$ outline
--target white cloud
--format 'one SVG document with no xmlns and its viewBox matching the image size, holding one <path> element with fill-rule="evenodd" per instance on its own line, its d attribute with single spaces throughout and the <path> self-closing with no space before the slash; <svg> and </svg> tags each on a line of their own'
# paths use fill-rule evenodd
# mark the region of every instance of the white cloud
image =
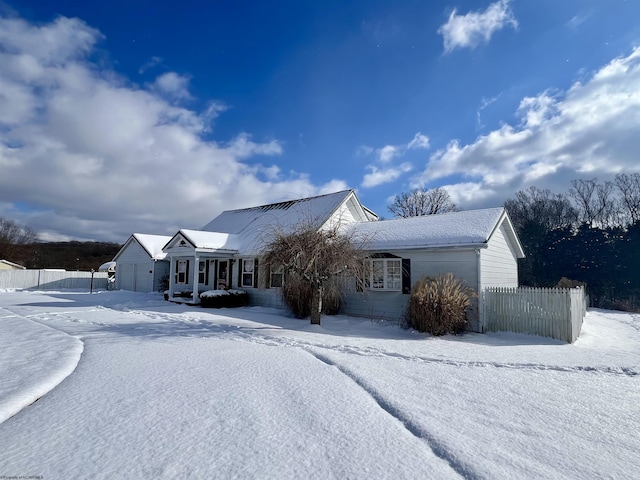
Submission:
<svg viewBox="0 0 640 480">
<path fill-rule="evenodd" d="M 189 84 L 190 78 L 187 76 L 182 76 L 174 72 L 167 72 L 157 77 L 153 85 L 153 88 L 160 93 L 166 95 L 170 98 L 176 100 L 189 100 L 193 98 L 189 92 Z"/>
<path fill-rule="evenodd" d="M 247 158 L 256 155 L 278 155 L 282 153 L 282 148 L 280 144 L 277 140 L 273 140 L 267 143 L 263 143 L 259 144 L 252 141 L 250 135 L 244 132 L 240 134 L 228 144 L 227 148 L 236 158 Z"/>
<path fill-rule="evenodd" d="M 476 113 L 477 121 L 477 126 L 479 129 L 484 128 L 484 124 L 483 124 L 481 116 L 482 112 L 495 102 L 501 97 L 502 93 L 490 98 L 482 98 L 480 107 Z"/>
<path fill-rule="evenodd" d="M 637 153 L 640 149 L 640 46 L 627 56 L 614 59 L 597 71 L 584 83 L 577 82 L 566 91 L 551 96 L 547 90 L 535 97 L 527 97 L 522 100 L 517 111 L 520 121 L 514 125 L 505 124 L 465 146 L 454 140 L 432 155 L 423 173 L 415 180 L 424 184 L 452 176 L 460 176 L 490 192 L 481 199 L 474 200 L 475 204 L 491 196 L 499 204 L 512 196 L 515 191 L 533 184 L 542 188 L 560 185 L 563 192 L 569 188 L 571 179 L 598 176 L 602 180 L 622 171 L 640 171 Z"/>
<path fill-rule="evenodd" d="M 164 60 L 160 57 L 156 56 L 152 56 L 149 61 L 148 61 L 139 68 L 138 73 L 141 74 L 150 69 L 162 64 Z"/>
<path fill-rule="evenodd" d="M 338 179 L 333 179 L 328 182 L 319 189 L 318 194 L 327 194 L 348 189 L 349 188 L 345 181 Z"/>
<path fill-rule="evenodd" d="M 62 18 L 36 27 L 23 20 L 0 18 L 0 199 L 0 214 L 32 227 L 46 239 L 90 239 L 124 241 L 132 231 L 171 234 L 179 228 L 199 228 L 224 209 L 245 207 L 325 192 L 328 188 L 345 186 L 337 179 L 323 185 L 315 185 L 304 175 L 292 172 L 285 175 L 269 164 L 259 169 L 243 161 L 255 155 L 272 156 L 282 154 L 282 144 L 275 138 L 262 143 L 244 131 L 231 140 L 205 141 L 202 136 L 210 121 L 227 108 L 215 100 L 202 112 L 175 105 L 174 100 L 188 98 L 188 78 L 171 72 L 163 75 L 146 88 L 140 88 L 89 60 L 95 44 L 101 40 L 102 34 L 79 20 Z"/>
<path fill-rule="evenodd" d="M 509 5 L 510 0 L 500 0 L 492 4 L 483 12 L 470 12 L 464 15 L 458 15 L 455 9 L 451 13 L 447 22 L 438 29 L 438 33 L 443 36 L 445 53 L 450 52 L 456 48 L 463 48 L 465 47 L 474 48 L 482 42 L 487 43 L 495 32 L 507 26 L 517 28 L 518 24 Z"/>
<path fill-rule="evenodd" d="M 376 162 L 386 167 L 381 169 L 374 165 L 367 165 L 367 169 L 371 171 L 365 175 L 361 184 L 362 187 L 369 188 L 393 181 L 403 174 L 411 170 L 413 166 L 406 162 L 397 167 L 389 166 L 393 159 L 404 156 L 409 150 L 428 149 L 430 146 L 428 137 L 419 132 L 415 134 L 414 138 L 405 144 L 397 145 L 389 145 L 376 149 L 366 146 L 360 146 L 356 153 L 359 156 L 375 155 Z"/>
<path fill-rule="evenodd" d="M 407 150 L 424 149 L 428 149 L 430 146 L 428 137 L 418 132 L 411 141 L 407 144 L 406 148 Z"/>
<path fill-rule="evenodd" d="M 407 163 L 403 163 L 397 167 L 381 169 L 371 165 L 367 167 L 370 171 L 369 173 L 365 174 L 361 186 L 364 188 L 369 188 L 394 181 L 403 174 L 412 170 L 411 164 Z"/>
<path fill-rule="evenodd" d="M 377 150 L 378 160 L 382 163 L 386 163 L 390 162 L 394 158 L 401 155 L 403 151 L 401 147 L 391 145 L 387 145 Z"/>
<path fill-rule="evenodd" d="M 380 148 L 375 149 L 371 147 L 363 145 L 358 147 L 356 151 L 356 156 L 361 157 L 369 156 L 375 153 L 376 160 L 380 163 L 387 164 L 395 158 L 405 155 L 407 151 L 411 150 L 426 149 L 430 148 L 429 138 L 419 132 L 417 132 L 412 140 L 411 140 L 405 144 L 395 145 L 386 145 Z"/>
</svg>

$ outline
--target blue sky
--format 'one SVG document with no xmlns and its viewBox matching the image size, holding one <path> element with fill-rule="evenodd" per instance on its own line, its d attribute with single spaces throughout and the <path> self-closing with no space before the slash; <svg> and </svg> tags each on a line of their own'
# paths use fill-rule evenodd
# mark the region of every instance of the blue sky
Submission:
<svg viewBox="0 0 640 480">
<path fill-rule="evenodd" d="M 640 2 L 619 0 L 377 1 L 268 1 L 154 2 L 0 1 L 0 215 L 34 227 L 45 240 L 88 239 L 124 242 L 131 232 L 173 234 L 178 228 L 200 228 L 223 210 L 354 188 L 362 202 L 382 216 L 390 217 L 386 207 L 395 194 L 417 187 L 445 187 L 461 209 L 498 206 L 529 185 L 564 193 L 575 178 L 611 179 L 616 173 L 640 171 L 640 22 Z"/>
</svg>

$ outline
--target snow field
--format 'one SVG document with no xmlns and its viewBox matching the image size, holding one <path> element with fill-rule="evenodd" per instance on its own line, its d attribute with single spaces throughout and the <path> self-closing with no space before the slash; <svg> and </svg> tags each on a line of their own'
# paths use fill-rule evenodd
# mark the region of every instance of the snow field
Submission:
<svg viewBox="0 0 640 480">
<path fill-rule="evenodd" d="M 83 350 L 83 344 L 79 339 L 62 332 L 17 315 L 4 308 L 0 308 L 1 339 L 0 356 L 0 424 L 53 389 L 76 368 Z"/>
<path fill-rule="evenodd" d="M 8 374 L 16 388 L 0 390 L 6 398 L 16 398 L 34 379 L 29 368 L 14 376 L 7 364 L 32 364 L 25 352 L 38 351 L 57 359 L 69 357 L 81 338 L 85 349 L 75 371 L 39 401 L 0 424 L 0 474 L 41 474 L 48 478 L 396 478 L 635 478 L 640 468 L 640 316 L 615 312 L 589 311 L 580 339 L 573 346 L 544 338 L 506 333 L 434 338 L 349 317 L 323 317 L 322 327 L 286 317 L 281 311 L 259 308 L 211 310 L 166 303 L 157 295 L 110 291 L 92 295 L 70 292 L 0 292 L 0 342 L 14 344 L 13 355 L 0 355 L 1 385 Z M 51 374 L 53 360 L 33 369 Z"/>
</svg>

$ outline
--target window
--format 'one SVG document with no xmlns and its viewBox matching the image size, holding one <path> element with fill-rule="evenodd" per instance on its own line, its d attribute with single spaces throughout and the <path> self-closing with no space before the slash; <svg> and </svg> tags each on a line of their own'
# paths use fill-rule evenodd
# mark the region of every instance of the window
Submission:
<svg viewBox="0 0 640 480">
<path fill-rule="evenodd" d="M 178 260 L 176 264 L 176 283 L 184 284 L 187 283 L 188 273 L 188 260 Z"/>
<path fill-rule="evenodd" d="M 199 261 L 198 283 L 204 285 L 208 285 L 209 283 L 209 262 L 207 261 Z"/>
<path fill-rule="evenodd" d="M 242 262 L 242 268 L 241 283 L 243 287 L 254 287 L 254 259 L 248 259 L 243 261 Z"/>
<path fill-rule="evenodd" d="M 367 286 L 371 289 L 376 290 L 387 290 L 398 291 L 402 290 L 402 266 L 401 259 L 383 259 L 371 259 L 371 268 L 370 279 Z"/>
<path fill-rule="evenodd" d="M 270 272 L 270 288 L 280 288 L 283 286 L 284 274 L 284 270 L 283 265 L 277 268 L 273 268 Z"/>
<path fill-rule="evenodd" d="M 218 268 L 217 289 L 226 289 L 228 284 L 228 268 L 229 262 L 226 260 L 218 260 Z"/>
</svg>

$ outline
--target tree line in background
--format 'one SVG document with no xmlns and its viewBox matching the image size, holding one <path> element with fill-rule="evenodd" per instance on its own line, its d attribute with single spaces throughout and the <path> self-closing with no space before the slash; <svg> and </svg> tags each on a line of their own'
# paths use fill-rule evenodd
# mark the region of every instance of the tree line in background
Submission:
<svg viewBox="0 0 640 480">
<path fill-rule="evenodd" d="M 534 186 L 516 193 L 515 198 L 507 200 L 504 205 L 517 232 L 527 257 L 518 261 L 520 285 L 542 287 L 585 285 L 590 296 L 592 306 L 637 311 L 640 307 L 640 173 L 615 175 L 613 181 L 599 182 L 597 178 L 572 180 L 570 189 L 564 194 L 553 194 L 549 189 L 540 189 Z M 388 208 L 397 217 L 407 217 L 451 212 L 458 210 L 443 187 L 430 190 L 418 189 L 397 196 Z"/>
<path fill-rule="evenodd" d="M 12 220 L 0 216 L 0 259 L 4 259 L 31 269 L 58 268 L 68 270 L 77 270 L 88 271 L 92 269 L 97 270 L 100 265 L 111 260 L 122 246 L 116 243 L 100 242 L 81 242 L 77 241 L 65 242 L 37 242 L 37 233 L 31 228 L 20 225 Z"/>
<path fill-rule="evenodd" d="M 519 260 L 520 284 L 532 286 L 555 286 L 562 278 L 584 283 L 590 296 L 591 304 L 597 307 L 636 310 L 640 307 L 640 174 L 617 174 L 613 181 L 600 182 L 596 179 L 580 179 L 571 181 L 571 187 L 566 194 L 556 194 L 533 187 L 517 193 L 514 199 L 507 200 L 504 205 L 508 212 L 525 250 L 526 258 Z"/>
</svg>

